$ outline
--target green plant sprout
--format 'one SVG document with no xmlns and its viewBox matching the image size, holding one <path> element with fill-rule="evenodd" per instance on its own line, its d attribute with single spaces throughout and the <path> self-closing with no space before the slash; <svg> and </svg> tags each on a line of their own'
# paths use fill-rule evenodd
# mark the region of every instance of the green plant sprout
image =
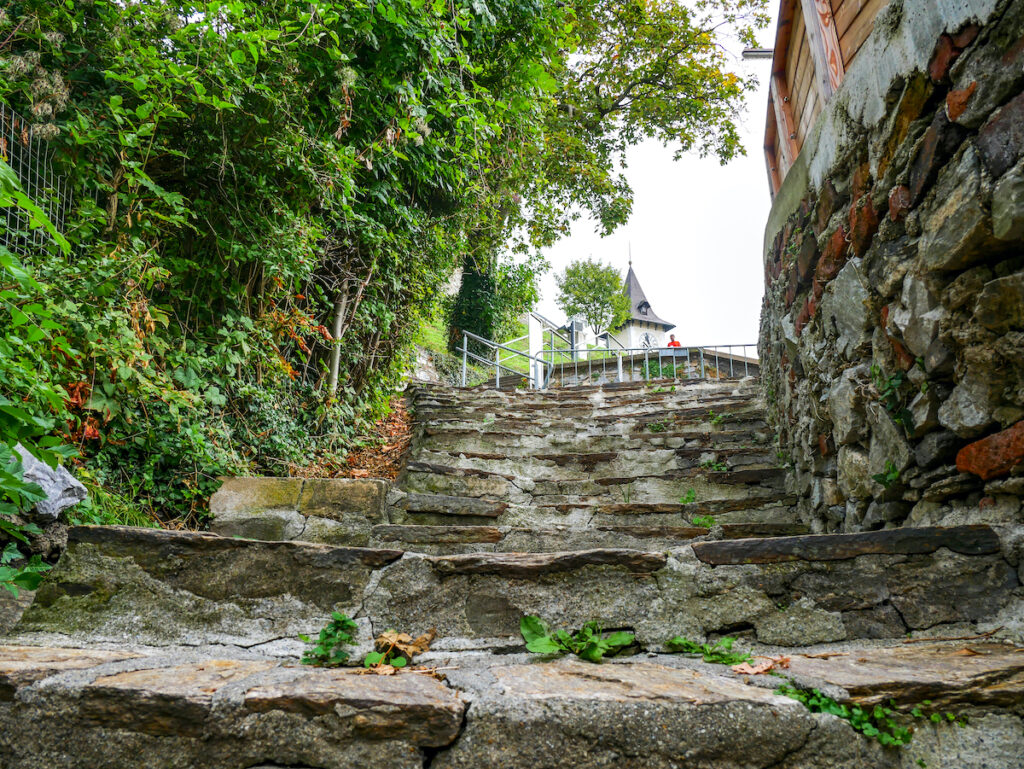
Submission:
<svg viewBox="0 0 1024 769">
<path fill-rule="evenodd" d="M 555 654 L 572 653 L 584 660 L 597 663 L 606 655 L 613 654 L 634 643 L 635 638 L 633 633 L 617 631 L 604 636 L 602 628 L 596 621 L 588 622 L 579 630 L 571 634 L 564 630 L 550 631 L 547 625 L 537 616 L 527 615 L 522 618 L 520 624 L 521 633 L 528 651 L 540 654 Z"/>
<path fill-rule="evenodd" d="M 891 460 L 887 460 L 884 472 L 872 476 L 872 479 L 887 489 L 900 478 L 900 470 L 895 466 Z"/>
<path fill-rule="evenodd" d="M 726 463 L 713 460 L 706 460 L 700 464 L 702 469 L 718 472 L 725 472 L 729 469 Z"/>
<path fill-rule="evenodd" d="M 689 488 L 685 494 L 680 498 L 680 504 L 686 505 L 694 503 L 696 500 L 696 492 L 694 488 Z"/>
<path fill-rule="evenodd" d="M 695 526 L 711 529 L 716 525 L 716 519 L 710 515 L 706 515 L 704 516 L 697 516 L 691 519 L 691 523 Z"/>
<path fill-rule="evenodd" d="M 665 643 L 671 652 L 681 653 L 690 656 L 701 656 L 705 662 L 727 665 L 735 665 L 751 661 L 753 656 L 746 652 L 735 652 L 731 651 L 737 638 L 731 637 L 723 637 L 714 644 L 699 644 L 677 635 Z"/>
<path fill-rule="evenodd" d="M 308 644 L 314 644 L 313 648 L 305 650 L 301 659 L 301 664 L 323 667 L 333 667 L 342 665 L 348 660 L 350 653 L 342 647 L 352 644 L 354 635 L 359 628 L 348 616 L 333 611 L 331 620 L 320 632 L 318 639 L 314 643 L 307 635 L 299 635 L 300 640 Z"/>
</svg>

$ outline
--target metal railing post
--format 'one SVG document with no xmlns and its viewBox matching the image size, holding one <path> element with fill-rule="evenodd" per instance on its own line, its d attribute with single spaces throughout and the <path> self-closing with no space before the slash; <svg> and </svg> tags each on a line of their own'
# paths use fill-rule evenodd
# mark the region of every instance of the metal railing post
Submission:
<svg viewBox="0 0 1024 769">
<path fill-rule="evenodd" d="M 496 389 L 500 389 L 500 350 L 496 347 L 494 351 L 495 355 L 495 385 Z"/>
<path fill-rule="evenodd" d="M 731 345 L 729 349 L 730 361 L 730 378 L 734 378 L 734 357 L 733 348 Z"/>
<path fill-rule="evenodd" d="M 699 347 L 700 351 L 700 378 L 705 380 L 706 376 L 704 354 L 704 349 Z"/>
<path fill-rule="evenodd" d="M 644 365 L 645 381 L 650 381 L 649 349 L 650 348 L 644 348 Z"/>
<path fill-rule="evenodd" d="M 622 357 L 621 353 L 616 354 L 617 368 L 617 381 L 622 384 L 623 380 L 623 374 Z"/>
<path fill-rule="evenodd" d="M 463 355 L 461 377 L 461 386 L 466 388 L 467 378 L 468 354 L 468 338 L 464 332 L 463 341 Z"/>
<path fill-rule="evenodd" d="M 744 368 L 744 377 L 749 376 L 748 369 L 748 357 L 746 353 L 746 345 L 743 346 Z"/>
</svg>

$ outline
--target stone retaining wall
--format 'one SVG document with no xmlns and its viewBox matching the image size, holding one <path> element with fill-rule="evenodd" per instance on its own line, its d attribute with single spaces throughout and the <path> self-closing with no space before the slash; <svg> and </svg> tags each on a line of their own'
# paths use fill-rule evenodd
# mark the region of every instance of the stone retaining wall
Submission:
<svg viewBox="0 0 1024 769">
<path fill-rule="evenodd" d="M 226 479 L 210 500 L 210 510 L 213 517 L 210 528 L 215 534 L 270 541 L 300 541 L 350 546 L 367 546 L 373 525 L 387 522 L 385 515 L 385 500 L 390 483 L 379 479 L 323 479 L 239 477 Z"/>
<path fill-rule="evenodd" d="M 1024 160 L 1024 3 L 993 0 L 895 0 L 876 17 L 873 33 L 819 120 L 774 202 L 765 240 L 765 293 L 760 344 L 764 386 L 781 449 L 792 463 L 802 518 L 820 531 L 858 531 L 885 527 L 975 523 L 1020 524 L 1024 486 Z"/>
</svg>

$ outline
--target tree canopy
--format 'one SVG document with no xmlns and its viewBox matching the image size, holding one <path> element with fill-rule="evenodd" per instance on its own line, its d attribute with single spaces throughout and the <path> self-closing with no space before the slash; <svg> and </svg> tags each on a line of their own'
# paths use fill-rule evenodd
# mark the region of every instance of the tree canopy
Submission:
<svg viewBox="0 0 1024 769">
<path fill-rule="evenodd" d="M 556 279 L 559 291 L 556 302 L 569 319 L 581 318 L 595 334 L 618 329 L 629 317 L 630 311 L 628 298 L 623 291 L 623 282 L 619 273 L 612 267 L 595 260 L 574 260 Z"/>
</svg>

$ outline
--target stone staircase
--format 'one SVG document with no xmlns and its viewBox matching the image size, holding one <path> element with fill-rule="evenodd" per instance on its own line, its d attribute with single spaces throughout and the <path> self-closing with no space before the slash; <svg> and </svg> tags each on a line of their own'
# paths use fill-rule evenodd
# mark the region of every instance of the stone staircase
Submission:
<svg viewBox="0 0 1024 769">
<path fill-rule="evenodd" d="M 408 464 L 394 487 L 370 480 L 234 479 L 211 502 L 213 533 L 98 527 L 72 528 L 67 549 L 0 650 L 0 767 L 169 767 L 334 769 L 339 767 L 721 769 L 948 767 L 1018 769 L 1024 765 L 1024 600 L 1021 585 L 1022 527 L 905 528 L 845 535 L 809 535 L 797 518 L 753 382 L 592 386 L 545 393 L 420 387 L 410 393 L 416 428 Z M 784 677 L 848 705 L 896 704 L 917 728 L 909 748 L 885 748 L 853 730 L 847 722 L 772 691 L 784 680 L 668 653 L 666 641 L 677 634 L 700 643 L 729 635 L 752 653 L 789 658 Z M 439 633 L 421 662 L 434 673 L 406 671 L 390 676 L 299 666 L 300 633 L 315 635 L 334 611 L 347 613 L 360 627 L 352 658 L 356 664 L 382 630 Z M 637 635 L 629 654 L 598 664 L 526 654 L 517 628 L 524 614 L 538 614 L 553 626 L 573 629 L 589 621 Z M 939 723 L 907 715 L 915 707 L 940 714 Z"/>
<path fill-rule="evenodd" d="M 408 464 L 388 502 L 393 510 L 389 524 L 374 527 L 371 542 L 434 553 L 482 551 L 511 552 L 545 552 L 611 547 L 664 550 L 708 533 L 692 521 L 711 517 L 726 537 L 763 536 L 806 533 L 793 512 L 795 497 L 783 491 L 784 477 L 754 382 L 714 383 L 666 380 L 648 385 L 642 382 L 541 392 L 456 391 L 423 385 L 412 392 L 417 432 Z"/>
</svg>

